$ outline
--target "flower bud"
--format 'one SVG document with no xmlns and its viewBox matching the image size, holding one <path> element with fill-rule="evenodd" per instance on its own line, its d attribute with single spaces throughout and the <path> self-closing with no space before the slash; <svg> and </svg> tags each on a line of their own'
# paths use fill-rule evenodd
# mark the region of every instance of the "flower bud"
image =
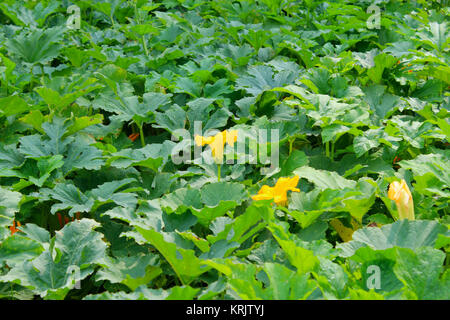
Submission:
<svg viewBox="0 0 450 320">
<path fill-rule="evenodd" d="M 406 219 L 413 220 L 415 219 L 414 214 L 414 208 L 413 199 L 410 191 L 404 179 L 402 179 L 401 182 L 395 181 L 391 183 L 389 187 L 388 194 L 389 199 L 394 200 L 396 204 L 399 215 L 399 219 Z"/>
</svg>

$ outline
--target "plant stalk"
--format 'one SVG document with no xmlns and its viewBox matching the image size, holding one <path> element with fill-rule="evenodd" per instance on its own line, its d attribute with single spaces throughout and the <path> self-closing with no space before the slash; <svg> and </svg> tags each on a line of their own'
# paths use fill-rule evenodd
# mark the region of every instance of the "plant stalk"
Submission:
<svg viewBox="0 0 450 320">
<path fill-rule="evenodd" d="M 331 144 L 331 160 L 334 160 L 335 144 L 333 141 Z"/>
<path fill-rule="evenodd" d="M 142 147 L 145 147 L 146 144 L 145 143 L 144 135 L 143 130 L 143 125 L 138 125 L 139 129 L 139 133 Z"/>
</svg>

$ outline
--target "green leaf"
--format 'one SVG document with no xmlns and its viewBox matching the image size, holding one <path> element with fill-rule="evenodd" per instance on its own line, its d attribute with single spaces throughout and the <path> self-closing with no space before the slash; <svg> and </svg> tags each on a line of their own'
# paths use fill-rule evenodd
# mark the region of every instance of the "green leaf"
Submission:
<svg viewBox="0 0 450 320">
<path fill-rule="evenodd" d="M 175 212 L 180 213 L 184 212 L 190 208 L 202 209 L 201 195 L 199 189 L 184 188 L 180 188 L 169 194 L 161 198 L 161 208 L 165 210 L 169 213 Z"/>
<path fill-rule="evenodd" d="M 279 225 L 274 224 L 270 224 L 268 228 L 280 246 L 286 254 L 288 258 L 290 263 L 297 268 L 297 272 L 301 275 L 308 273 L 314 270 L 319 263 L 319 261 L 312 251 L 297 245 L 291 236 Z"/>
<path fill-rule="evenodd" d="M 8 116 L 21 114 L 29 110 L 30 107 L 26 101 L 20 97 L 16 95 L 12 95 L 4 98 L 0 98 L 0 115 Z"/>
<path fill-rule="evenodd" d="M 360 157 L 365 153 L 370 150 L 374 148 L 377 148 L 381 143 L 379 140 L 383 137 L 383 133 L 385 133 L 380 129 L 370 129 L 366 131 L 361 135 L 356 137 L 355 136 L 353 144 L 354 150 L 354 151 L 357 157 Z"/>
<path fill-rule="evenodd" d="M 168 110 L 163 113 L 155 112 L 155 121 L 159 124 L 154 127 L 167 129 L 171 133 L 178 129 L 184 129 L 186 116 L 186 112 L 182 108 L 177 105 L 172 105 Z"/>
<path fill-rule="evenodd" d="M 175 92 L 178 93 L 185 93 L 195 98 L 201 96 L 202 84 L 198 82 L 191 78 L 185 77 L 178 77 L 176 81 Z"/>
<path fill-rule="evenodd" d="M 12 169 L 20 167 L 24 162 L 24 158 L 22 154 L 18 151 L 15 144 L 10 144 L 12 145 L 0 145 L 0 171 L 3 169 Z"/>
<path fill-rule="evenodd" d="M 7 189 L 0 186 L 0 226 L 4 227 L 12 225 L 14 218 L 14 214 L 19 211 L 19 204 L 22 198 L 22 194 L 18 192 L 11 191 Z"/>
<path fill-rule="evenodd" d="M 108 182 L 101 184 L 97 188 L 93 189 L 88 192 L 88 196 L 95 201 L 93 208 L 95 209 L 102 204 L 113 202 L 118 205 L 124 207 L 134 208 L 137 203 L 137 196 L 134 192 L 117 191 L 130 183 L 137 181 L 133 178 L 125 178 L 125 179 Z"/>
<path fill-rule="evenodd" d="M 442 52 L 444 48 L 448 41 L 448 31 L 447 22 L 438 23 L 434 21 L 435 22 L 430 22 L 425 30 L 416 34 L 423 40 L 423 42 L 428 44 L 437 50 Z"/>
<path fill-rule="evenodd" d="M 302 275 L 298 274 L 282 265 L 274 263 L 266 263 L 264 266 L 264 271 L 266 272 L 270 285 L 267 290 L 271 293 L 269 299 L 278 300 L 303 300 L 308 298 L 308 297 L 316 287 L 313 281 L 309 280 L 306 274 Z"/>
<path fill-rule="evenodd" d="M 51 155 L 51 151 L 49 145 L 45 144 L 42 140 L 40 135 L 27 135 L 29 136 L 24 136 L 19 139 L 20 143 L 19 152 L 31 158 L 36 159 L 47 156 Z"/>
<path fill-rule="evenodd" d="M 197 294 L 201 290 L 198 288 L 193 288 L 189 286 L 178 286 L 170 288 L 166 290 L 161 288 L 157 289 L 151 289 L 144 285 L 142 285 L 132 292 L 128 293 L 122 291 L 113 293 L 107 291 L 103 293 L 99 294 L 92 294 L 85 297 L 84 300 L 193 300 Z"/>
<path fill-rule="evenodd" d="M 33 110 L 28 113 L 28 114 L 18 120 L 30 125 L 42 134 L 44 134 L 44 132 L 42 128 L 42 123 L 44 123 L 46 119 L 45 120 L 46 117 L 38 110 Z"/>
<path fill-rule="evenodd" d="M 399 290 L 404 287 L 395 274 L 394 269 L 396 262 L 395 248 L 391 248 L 384 250 L 375 250 L 369 247 L 364 247 L 357 250 L 355 255 L 350 258 L 358 263 L 362 263 L 361 268 L 361 273 L 362 277 L 361 281 L 364 289 L 369 290 L 369 287 L 374 287 L 373 289 L 378 293 L 394 292 Z"/>
<path fill-rule="evenodd" d="M 74 216 L 74 213 L 79 212 L 89 212 L 94 204 L 94 200 L 90 199 L 80 191 L 77 187 L 72 184 L 64 183 L 60 183 L 55 185 L 53 189 L 42 188 L 40 191 L 41 194 L 56 200 L 60 201 L 60 203 L 53 204 L 51 209 L 51 213 L 54 214 L 58 211 L 70 208 L 69 212 L 70 216 Z"/>
<path fill-rule="evenodd" d="M 359 289 L 349 288 L 350 299 L 353 300 L 385 300 L 383 295 L 375 292 L 376 291 L 370 290 L 372 291 L 366 291 L 362 289 Z"/>
<path fill-rule="evenodd" d="M 34 258 L 40 254 L 44 251 L 43 247 L 38 241 L 32 240 L 19 234 L 14 234 L 14 236 L 6 238 L 0 245 L 0 266 L 4 263 L 8 263 L 8 266 L 12 267 L 23 262 Z"/>
<path fill-rule="evenodd" d="M 52 172 L 57 169 L 62 167 L 64 163 L 63 156 L 59 155 L 51 156 L 43 157 L 39 158 L 37 162 L 37 167 L 39 170 L 39 177 L 29 176 L 28 180 L 38 186 L 38 187 L 42 187 L 49 177 Z"/>
<path fill-rule="evenodd" d="M 411 160 L 403 160 L 399 162 L 400 166 L 405 169 L 411 169 L 415 176 L 423 176 L 430 173 L 436 177 L 447 189 L 450 185 L 450 166 L 448 161 L 442 155 L 436 154 L 422 154 Z"/>
<path fill-rule="evenodd" d="M 136 226 L 136 229 L 150 244 L 156 248 L 167 261 L 175 272 L 183 284 L 188 284 L 194 280 L 209 269 L 202 265 L 201 260 L 195 256 L 194 251 L 177 247 L 177 245 L 171 242 L 167 242 L 164 238 L 164 235 L 154 230 L 146 230 Z"/>
<path fill-rule="evenodd" d="M 164 143 L 160 144 L 155 143 L 147 145 L 143 148 L 137 149 L 122 149 L 121 151 L 113 153 L 108 159 L 107 164 L 117 168 L 128 168 L 132 166 L 139 166 L 146 167 L 155 171 L 159 171 L 159 169 L 167 160 L 171 154 L 174 143 L 170 141 L 165 141 Z"/>
<path fill-rule="evenodd" d="M 201 199 L 204 204 L 211 207 L 216 206 L 222 201 L 233 201 L 239 204 L 243 199 L 245 195 L 244 190 L 244 186 L 238 183 L 222 182 L 218 182 L 205 185 L 201 189 Z"/>
<path fill-rule="evenodd" d="M 383 73 L 385 69 L 389 69 L 397 63 L 397 59 L 394 57 L 390 55 L 383 53 L 380 54 L 376 56 L 375 56 L 374 60 L 375 66 L 367 71 L 367 73 L 370 79 L 376 84 L 381 83 L 383 77 Z"/>
<path fill-rule="evenodd" d="M 88 127 L 97 124 L 101 124 L 103 120 L 103 115 L 101 114 L 97 114 L 92 116 L 88 116 L 78 117 L 74 119 L 72 124 L 67 128 L 67 130 L 63 136 L 63 138 L 64 138 Z"/>
<path fill-rule="evenodd" d="M 295 97 L 299 98 L 305 104 L 301 106 L 307 109 L 311 109 L 314 110 L 317 108 L 308 100 L 309 98 L 309 93 L 302 87 L 295 85 L 290 85 L 283 87 L 279 87 L 272 89 L 273 91 L 284 92 L 290 94 Z"/>
<path fill-rule="evenodd" d="M 67 155 L 64 161 L 63 171 L 66 175 L 76 169 L 99 170 L 104 162 L 101 151 L 93 146 L 87 146 L 80 140 L 76 140 L 75 142 L 70 144 L 68 148 Z"/>
<path fill-rule="evenodd" d="M 294 169 L 294 174 L 299 176 L 300 178 L 304 178 L 310 181 L 315 184 L 317 188 L 321 190 L 328 189 L 336 189 L 351 188 L 355 187 L 356 183 L 355 181 L 345 179 L 335 172 L 322 170 L 318 170 L 308 166 L 304 166 L 295 170 Z"/>
<path fill-rule="evenodd" d="M 242 215 L 238 216 L 232 223 L 226 223 L 226 218 L 222 217 L 216 218 L 213 223 L 217 223 L 210 228 L 214 231 L 214 236 L 210 235 L 206 237 L 211 244 L 223 239 L 234 242 L 242 243 L 253 236 L 264 228 L 273 215 L 273 210 L 265 204 L 253 202 L 245 211 Z"/>
<path fill-rule="evenodd" d="M 366 227 L 355 231 L 352 236 L 353 240 L 347 243 L 337 245 L 342 251 L 342 256 L 348 257 L 352 256 L 357 248 L 367 246 L 376 250 L 383 250 L 395 247 L 407 248 L 415 250 L 421 247 L 428 246 L 434 247 L 434 244 L 439 234 L 449 234 L 448 228 L 435 221 L 419 220 L 412 221 L 403 219 L 388 225 L 385 225 L 380 228 L 374 227 Z"/>
<path fill-rule="evenodd" d="M 347 287 L 348 277 L 343 268 L 339 265 L 327 259 L 319 257 L 320 264 L 318 268 L 318 271 L 313 273 L 322 291 L 324 298 L 331 300 L 338 299 L 342 299 L 346 297 L 348 289 Z"/>
<path fill-rule="evenodd" d="M 63 299 L 69 290 L 74 287 L 74 282 L 79 281 L 85 278 L 93 272 L 96 265 L 101 262 L 105 255 L 106 245 L 102 240 L 102 234 L 92 230 L 100 225 L 92 219 L 82 219 L 68 224 L 60 231 L 58 231 L 52 241 L 52 245 L 40 255 L 36 258 L 30 261 L 24 261 L 23 264 L 17 265 L 9 271 L 6 275 L 0 276 L 0 281 L 14 282 L 31 289 L 42 297 L 51 297 L 51 299 Z"/>
<path fill-rule="evenodd" d="M 147 255 L 142 254 L 131 256 L 122 256 L 116 259 L 108 257 L 105 261 L 103 268 L 98 271 L 96 275 L 96 281 L 107 280 L 113 283 L 120 283 L 124 284 L 134 291 L 140 286 L 148 284 L 162 272 L 161 268 L 158 267 L 156 263 L 156 256 Z"/>
<path fill-rule="evenodd" d="M 290 84 L 294 81 L 296 76 L 297 76 L 296 72 L 289 71 L 285 70 L 278 73 L 274 75 L 272 68 L 268 66 L 257 65 L 249 68 L 248 75 L 238 78 L 236 82 L 237 86 L 235 87 L 238 89 L 243 89 L 252 95 L 257 96 L 266 90 L 270 90 L 277 87 L 282 87 Z"/>
<path fill-rule="evenodd" d="M 364 90 L 365 94 L 365 99 L 371 108 L 374 112 L 380 119 L 384 119 L 400 102 L 400 98 L 391 94 L 385 92 L 385 86 L 377 85 L 372 85 Z"/>
<path fill-rule="evenodd" d="M 261 282 L 257 281 L 256 276 L 257 270 L 256 266 L 252 264 L 234 263 L 228 259 L 216 259 L 204 261 L 206 264 L 214 268 L 228 277 L 228 284 L 236 293 L 241 299 L 250 300 L 265 299 L 267 295 L 265 293 Z"/>
<path fill-rule="evenodd" d="M 105 211 L 103 214 L 115 219 L 119 219 L 128 223 L 132 226 L 139 226 L 149 228 L 153 228 L 156 230 L 161 230 L 163 223 L 162 212 L 160 207 L 158 203 L 154 200 L 142 201 L 141 199 L 138 209 L 128 207 L 124 207 L 116 206 L 113 209 Z"/>
<path fill-rule="evenodd" d="M 445 259 L 445 255 L 442 251 L 427 247 L 420 248 L 415 251 L 409 249 L 401 248 L 396 248 L 397 257 L 394 271 L 397 276 L 410 291 L 414 294 L 416 299 L 422 300 L 437 299 L 449 300 L 450 296 L 450 283 L 449 279 L 439 279 L 440 275 L 443 270 L 443 264 Z"/>
<path fill-rule="evenodd" d="M 281 166 L 281 170 L 279 174 L 277 174 L 281 177 L 283 177 L 290 176 L 293 172 L 294 170 L 298 168 L 306 165 L 309 163 L 308 158 L 304 152 L 302 151 L 297 150 L 293 150 L 291 154 L 287 159 L 282 162 Z"/>
<path fill-rule="evenodd" d="M 18 56 L 26 62 L 31 64 L 40 63 L 42 64 L 47 62 L 58 56 L 62 46 L 59 42 L 64 31 L 63 27 L 52 27 L 54 28 L 42 29 L 35 29 L 29 33 L 29 35 L 20 34 L 12 39 L 8 39 L 5 44 L 8 51 Z"/>
</svg>

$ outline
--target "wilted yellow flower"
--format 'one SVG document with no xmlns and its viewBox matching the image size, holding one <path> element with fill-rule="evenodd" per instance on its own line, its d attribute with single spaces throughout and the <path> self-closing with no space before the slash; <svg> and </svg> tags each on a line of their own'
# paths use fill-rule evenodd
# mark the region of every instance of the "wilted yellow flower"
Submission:
<svg viewBox="0 0 450 320">
<path fill-rule="evenodd" d="M 237 140 L 237 136 L 238 132 L 237 130 L 232 130 L 228 131 L 227 130 L 220 132 L 214 136 L 208 137 L 199 136 L 199 135 L 195 136 L 195 142 L 197 146 L 203 146 L 206 144 L 210 146 L 212 151 L 212 154 L 216 162 L 220 162 L 223 157 L 223 150 L 226 142 L 232 147 Z"/>
<path fill-rule="evenodd" d="M 287 191 L 300 192 L 300 189 L 296 188 L 299 180 L 299 176 L 295 176 L 292 178 L 284 178 L 286 177 L 279 178 L 274 187 L 270 187 L 264 184 L 259 191 L 258 194 L 252 197 L 253 200 L 266 200 L 273 199 L 277 205 L 286 205 L 287 201 Z"/>
<path fill-rule="evenodd" d="M 345 242 L 352 240 L 352 236 L 355 230 L 356 230 L 360 227 L 359 226 L 355 221 L 354 219 L 351 220 L 352 228 L 346 227 L 339 219 L 335 218 L 335 219 L 330 220 L 330 224 L 336 231 L 342 240 Z"/>
<path fill-rule="evenodd" d="M 413 199 L 410 191 L 404 179 L 402 179 L 401 182 L 396 181 L 392 182 L 389 186 L 388 195 L 389 199 L 394 200 L 396 204 L 399 215 L 399 219 L 406 219 L 413 220 L 415 219 L 414 214 L 414 208 Z"/>
</svg>

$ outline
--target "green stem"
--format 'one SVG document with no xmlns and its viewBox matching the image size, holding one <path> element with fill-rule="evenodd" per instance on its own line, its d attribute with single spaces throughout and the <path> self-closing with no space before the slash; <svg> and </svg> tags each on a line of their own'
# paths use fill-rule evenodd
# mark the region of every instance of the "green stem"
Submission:
<svg viewBox="0 0 450 320">
<path fill-rule="evenodd" d="M 41 82 L 43 86 L 44 84 L 44 68 L 43 64 L 40 64 L 42 77 L 41 78 Z"/>
<path fill-rule="evenodd" d="M 325 146 L 326 150 L 325 149 L 326 153 L 326 157 L 330 158 L 328 157 L 330 157 L 329 145 L 329 141 L 327 141 Z"/>
<path fill-rule="evenodd" d="M 5 76 L 5 84 L 6 92 L 6 96 L 8 96 L 9 87 L 8 84 L 9 86 L 8 82 L 8 78 L 9 77 Z"/>
<path fill-rule="evenodd" d="M 220 182 L 221 174 L 221 164 L 216 165 L 218 166 L 218 182 Z"/>
<path fill-rule="evenodd" d="M 333 143 L 332 141 L 331 148 L 331 159 L 334 160 L 335 145 L 334 141 Z"/>
<path fill-rule="evenodd" d="M 139 133 L 142 146 L 143 147 L 145 147 L 146 144 L 145 143 L 144 135 L 143 130 L 143 125 L 138 125 L 139 129 Z"/>
<path fill-rule="evenodd" d="M 289 157 L 291 155 L 292 151 L 293 141 L 294 143 L 295 139 L 293 139 L 289 141 Z"/>
<path fill-rule="evenodd" d="M 142 36 L 142 41 L 145 53 L 148 58 L 149 55 L 148 49 L 147 47 L 144 36 Z"/>
</svg>

